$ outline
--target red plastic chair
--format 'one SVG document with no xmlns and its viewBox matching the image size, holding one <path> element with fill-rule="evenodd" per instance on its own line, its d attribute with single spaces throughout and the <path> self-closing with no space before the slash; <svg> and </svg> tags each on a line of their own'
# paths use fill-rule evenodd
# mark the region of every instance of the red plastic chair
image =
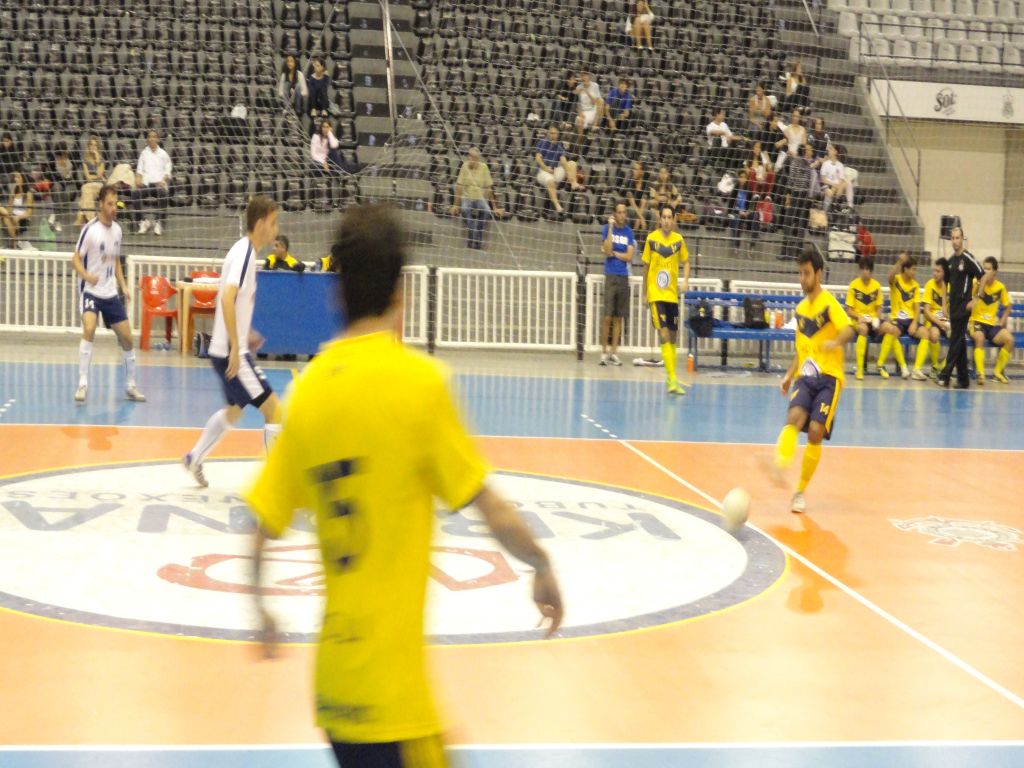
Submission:
<svg viewBox="0 0 1024 768">
<path fill-rule="evenodd" d="M 197 315 L 211 315 L 215 314 L 217 289 L 209 290 L 204 290 L 193 287 L 189 312 L 188 328 L 186 329 L 186 339 L 191 339 L 194 333 L 194 320 Z M 220 278 L 220 272 L 197 270 L 190 273 L 193 280 L 197 278 Z"/>
<path fill-rule="evenodd" d="M 178 316 L 178 309 L 169 309 L 167 305 L 171 298 L 176 295 L 177 291 L 165 276 L 141 276 L 140 283 L 140 289 L 142 305 L 141 332 L 140 348 L 147 351 L 150 347 L 151 327 L 154 319 L 162 316 L 165 320 L 165 334 L 167 342 L 171 343 L 172 327 Z"/>
</svg>

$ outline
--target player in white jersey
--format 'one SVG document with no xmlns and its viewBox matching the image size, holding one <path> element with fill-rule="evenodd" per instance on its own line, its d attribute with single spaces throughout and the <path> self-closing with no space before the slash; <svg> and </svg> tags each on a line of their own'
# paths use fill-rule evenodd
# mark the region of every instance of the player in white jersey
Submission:
<svg viewBox="0 0 1024 768">
<path fill-rule="evenodd" d="M 98 320 L 101 316 L 106 326 L 113 330 L 123 351 L 126 375 L 125 396 L 130 400 L 143 403 L 146 399 L 137 388 L 135 374 L 136 362 L 131 331 L 125 308 L 130 296 L 120 263 L 121 227 L 116 221 L 118 195 L 115 187 L 105 186 L 99 191 L 97 216 L 83 226 L 72 260 L 72 266 L 79 276 L 80 306 L 83 330 L 79 350 L 79 384 L 74 397 L 75 401 L 81 403 L 86 399 L 93 342 Z M 118 294 L 118 288 L 125 297 L 123 304 Z"/>
<path fill-rule="evenodd" d="M 183 464 L 201 487 L 207 486 L 202 464 L 208 454 L 240 418 L 245 406 L 252 405 L 260 410 L 265 420 L 264 443 L 268 447 L 280 430 L 278 410 L 279 401 L 262 372 L 254 363 L 251 352 L 257 350 L 261 339 L 251 328 L 256 295 L 256 272 L 259 252 L 274 242 L 278 234 L 277 205 L 269 197 L 257 196 L 250 200 L 246 212 L 247 234 L 230 249 L 223 264 L 215 311 L 214 330 L 209 349 L 210 360 L 222 383 L 227 405 L 210 417 L 197 443 L 183 458 Z"/>
</svg>

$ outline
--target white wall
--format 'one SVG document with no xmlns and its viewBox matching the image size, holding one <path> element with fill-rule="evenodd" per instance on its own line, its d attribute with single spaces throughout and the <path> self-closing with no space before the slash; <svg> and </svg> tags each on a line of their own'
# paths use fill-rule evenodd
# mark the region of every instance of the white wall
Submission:
<svg viewBox="0 0 1024 768">
<path fill-rule="evenodd" d="M 895 120 L 890 123 L 889 150 L 898 173 L 908 190 L 913 187 L 912 172 L 903 161 L 897 138 L 902 142 L 912 163 L 916 155 L 908 150 L 915 144 L 921 149 L 920 217 L 925 228 L 924 249 L 936 253 L 941 215 L 959 215 L 968 238 L 968 248 L 979 258 L 994 256 L 1007 264 L 1024 265 L 1024 225 L 1021 221 L 1024 211 L 1024 131 L 997 125 L 946 123 L 930 120 L 909 121 L 909 126 Z"/>
</svg>

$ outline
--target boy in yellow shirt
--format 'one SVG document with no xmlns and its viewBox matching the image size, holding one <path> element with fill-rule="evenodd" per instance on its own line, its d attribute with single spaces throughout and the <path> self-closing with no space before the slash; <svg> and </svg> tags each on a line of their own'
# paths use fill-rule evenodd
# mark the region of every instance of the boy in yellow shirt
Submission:
<svg viewBox="0 0 1024 768">
<path fill-rule="evenodd" d="M 653 324 L 659 334 L 662 355 L 667 375 L 667 390 L 669 394 L 685 395 L 685 389 L 676 377 L 676 350 L 680 299 L 678 287 L 679 265 L 683 264 L 683 296 L 687 293 L 690 270 L 687 247 L 681 234 L 675 230 L 675 209 L 666 205 L 661 208 L 659 214 L 660 228 L 648 234 L 642 256 L 644 266 L 643 291 L 651 310 Z"/>
</svg>

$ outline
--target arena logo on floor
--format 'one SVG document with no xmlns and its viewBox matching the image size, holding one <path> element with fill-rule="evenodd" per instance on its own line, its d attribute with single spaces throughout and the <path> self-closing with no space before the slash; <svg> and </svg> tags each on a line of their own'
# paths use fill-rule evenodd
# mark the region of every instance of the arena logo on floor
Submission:
<svg viewBox="0 0 1024 768">
<path fill-rule="evenodd" d="M 245 486 L 256 465 L 253 461 L 208 462 L 209 489 L 194 489 L 179 466 L 163 464 L 125 465 L 51 472 L 0 482 L 0 605 L 14 610 L 74 622 L 189 637 L 252 640 L 255 626 L 250 580 L 252 517 L 235 490 Z M 643 629 L 699 616 L 749 600 L 767 589 L 785 570 L 785 556 L 767 537 L 746 528 L 736 538 L 722 530 L 718 515 L 683 503 L 628 490 L 551 478 L 500 472 L 493 481 L 511 499 L 555 561 L 567 608 L 563 638 Z M 539 637 L 529 569 L 504 553 L 491 537 L 478 512 L 471 507 L 455 515 L 439 509 L 429 579 L 427 629 L 434 643 L 482 643 L 532 640 Z M 269 604 L 290 642 L 314 642 L 323 602 L 323 576 L 310 517 L 299 514 L 285 537 L 268 545 L 265 578 Z"/>
</svg>

